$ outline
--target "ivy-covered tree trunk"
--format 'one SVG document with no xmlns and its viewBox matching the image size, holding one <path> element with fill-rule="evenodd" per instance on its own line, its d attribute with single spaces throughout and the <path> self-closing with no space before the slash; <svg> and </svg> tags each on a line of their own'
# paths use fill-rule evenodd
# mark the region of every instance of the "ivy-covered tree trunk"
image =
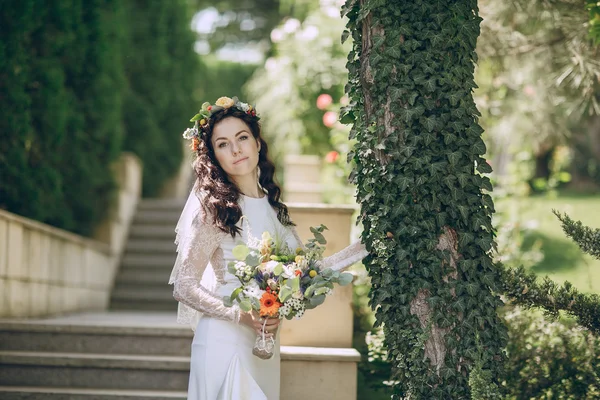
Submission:
<svg viewBox="0 0 600 400">
<path fill-rule="evenodd" d="M 377 324 L 383 324 L 389 356 L 397 370 L 396 398 L 419 399 L 470 399 L 469 375 L 476 369 L 479 394 L 482 383 L 494 388 L 504 361 L 507 331 L 495 310 L 503 303 L 496 294 L 500 289 L 500 272 L 490 256 L 494 234 L 491 219 L 494 209 L 489 178 L 484 175 L 492 170 L 483 157 L 486 150 L 478 120 L 479 113 L 473 101 L 475 50 L 480 21 L 476 0 L 447 1 L 429 0 L 394 1 L 378 0 L 348 0 L 341 11 L 349 18 L 347 35 L 351 35 L 354 43 L 348 61 L 350 106 L 343 120 L 353 122 L 351 134 L 358 142 L 350 156 L 356 163 L 351 179 L 358 187 L 357 199 L 361 206 L 360 219 L 364 226 L 363 240 L 372 254 L 364 261 L 372 280 L 371 303 L 376 308 Z"/>
</svg>

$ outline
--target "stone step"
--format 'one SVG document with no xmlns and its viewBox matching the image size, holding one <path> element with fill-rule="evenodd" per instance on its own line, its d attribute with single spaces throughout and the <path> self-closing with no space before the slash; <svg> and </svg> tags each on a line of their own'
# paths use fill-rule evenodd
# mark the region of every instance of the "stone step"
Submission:
<svg viewBox="0 0 600 400">
<path fill-rule="evenodd" d="M 132 254 L 126 253 L 121 260 L 121 268 L 134 268 L 151 270 L 152 269 L 161 269 L 168 270 L 172 269 L 176 259 L 176 253 L 174 252 L 171 254 Z"/>
<path fill-rule="evenodd" d="M 138 301 L 125 299 L 111 298 L 109 309 L 112 311 L 132 311 L 149 312 L 153 311 L 170 312 L 176 312 L 178 307 L 178 303 L 174 301 L 154 301 L 142 300 Z"/>
<path fill-rule="evenodd" d="M 157 268 L 155 269 L 133 268 L 121 268 L 116 279 L 117 284 L 125 284 L 154 285 L 166 285 L 170 279 L 171 267 L 162 269 Z"/>
<path fill-rule="evenodd" d="M 181 212 L 185 205 L 186 199 L 142 199 L 138 204 L 138 212 L 147 211 L 154 211 L 158 210 L 165 211 L 176 211 Z"/>
<path fill-rule="evenodd" d="M 157 210 L 138 210 L 133 220 L 133 224 L 137 225 L 164 224 L 169 224 L 175 227 L 178 221 L 182 211 L 182 209 L 177 210 L 169 209 L 159 209 Z"/>
<path fill-rule="evenodd" d="M 188 394 L 184 391 L 164 391 L 130 390 L 98 389 L 81 389 L 65 388 L 43 387 L 16 387 L 5 386 L 0 388 L 0 399 L 5 400 L 88 400 L 185 400 Z"/>
<path fill-rule="evenodd" d="M 165 282 L 159 285 L 147 285 L 125 284 L 117 283 L 113 290 L 112 297 L 118 299 L 142 300 L 155 301 L 175 301 L 173 298 L 173 287 Z"/>
<path fill-rule="evenodd" d="M 167 240 L 173 243 L 175 239 L 175 225 L 166 225 L 133 225 L 130 230 L 130 239 L 136 240 L 137 239 L 161 239 Z"/>
<path fill-rule="evenodd" d="M 165 356 L 189 356 L 193 333 L 187 325 L 176 324 L 176 311 L 168 313 L 155 313 L 143 315 L 142 313 L 106 313 L 107 317 L 100 319 L 75 322 L 71 321 L 55 322 L 40 323 L 23 321 L 5 322 L 0 324 L 0 351 L 60 352 L 65 353 L 91 353 L 144 355 L 153 354 Z"/>
<path fill-rule="evenodd" d="M 174 242 L 166 240 L 144 239 L 143 240 L 137 239 L 129 240 L 126 246 L 125 252 L 128 254 L 161 254 L 165 253 L 170 255 L 175 254 L 177 248 Z"/>
<path fill-rule="evenodd" d="M 42 352 L 0 351 L 0 385 L 84 388 L 111 389 L 128 389 L 182 391 L 187 389 L 189 374 L 190 357 L 172 356 L 163 356 L 125 355 Z"/>
</svg>

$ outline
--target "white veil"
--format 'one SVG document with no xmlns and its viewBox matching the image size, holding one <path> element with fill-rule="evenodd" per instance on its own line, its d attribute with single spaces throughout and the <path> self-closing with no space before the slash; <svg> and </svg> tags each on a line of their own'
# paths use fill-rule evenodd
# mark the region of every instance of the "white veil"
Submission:
<svg viewBox="0 0 600 400">
<path fill-rule="evenodd" d="M 190 246 L 194 228 L 192 223 L 198 214 L 202 212 L 201 202 L 194 188 L 192 188 L 175 229 L 176 234 L 175 243 L 177 246 L 177 257 L 169 279 L 169 284 L 173 284 L 178 278 L 179 272 L 184 259 Z M 198 321 L 202 314 L 196 310 L 180 302 L 178 303 L 177 322 L 183 324 L 190 324 L 193 331 L 196 328 Z M 200 284 L 205 288 L 212 292 L 216 287 L 216 278 L 212 266 L 207 266 L 202 276 Z"/>
</svg>

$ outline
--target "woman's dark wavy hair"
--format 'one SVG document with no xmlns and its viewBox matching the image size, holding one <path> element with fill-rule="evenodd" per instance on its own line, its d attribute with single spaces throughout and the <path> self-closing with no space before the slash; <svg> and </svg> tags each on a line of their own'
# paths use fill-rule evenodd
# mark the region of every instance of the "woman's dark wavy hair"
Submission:
<svg viewBox="0 0 600 400">
<path fill-rule="evenodd" d="M 203 130 L 200 136 L 200 142 L 196 153 L 197 157 L 194 163 L 194 168 L 197 178 L 195 186 L 196 194 L 200 199 L 205 215 L 213 215 L 213 224 L 223 231 L 232 235 L 240 234 L 241 229 L 236 225 L 242 216 L 242 211 L 238 202 L 241 192 L 237 185 L 231 181 L 216 159 L 211 141 L 214 128 L 219 122 L 228 117 L 238 118 L 247 124 L 254 138 L 258 140 L 260 144 L 258 167 L 259 171 L 259 184 L 266 192 L 269 202 L 276 212 L 278 220 L 285 226 L 292 226 L 296 225 L 290 219 L 287 207 L 280 200 L 281 190 L 274 178 L 275 166 L 268 156 L 268 146 L 261 136 L 261 128 L 256 117 L 251 116 L 241 110 L 234 108 L 230 108 L 217 111 L 213 114 L 208 122 L 208 127 Z"/>
</svg>

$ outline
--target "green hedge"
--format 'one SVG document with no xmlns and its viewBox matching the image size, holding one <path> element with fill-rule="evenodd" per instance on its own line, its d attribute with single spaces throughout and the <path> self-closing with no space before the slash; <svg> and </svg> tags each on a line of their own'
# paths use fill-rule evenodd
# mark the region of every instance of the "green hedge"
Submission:
<svg viewBox="0 0 600 400">
<path fill-rule="evenodd" d="M 120 18 L 120 0 L 67 0 L 49 3 L 37 0 L 3 1 L 0 12 L 0 25 L 3 39 L 0 45 L 0 128 L 2 138 L 0 145 L 0 207 L 25 216 L 82 234 L 89 234 L 107 210 L 115 183 L 107 166 L 117 158 L 121 145 L 121 92 L 114 89 L 122 86 L 124 82 L 120 60 L 121 24 L 114 22 Z"/>
<path fill-rule="evenodd" d="M 194 90 L 198 83 L 208 84 L 204 80 L 199 82 L 203 68 L 194 49 L 195 35 L 190 29 L 191 16 L 185 0 L 165 1 L 147 1 L 137 0 L 124 2 L 128 17 L 127 53 L 124 57 L 128 88 L 125 98 L 124 110 L 126 134 L 124 148 L 138 154 L 144 164 L 144 174 L 143 193 L 147 198 L 157 195 L 164 181 L 177 172 L 183 158 L 181 133 L 189 126 L 189 119 L 198 109 L 198 101 L 193 99 Z"/>
<path fill-rule="evenodd" d="M 185 0 L 170 1 L 68 0 L 49 2 L 38 0 L 11 0 L 0 3 L 0 180 L 0 208 L 84 235 L 90 235 L 109 209 L 117 186 L 109 168 L 123 150 L 131 150 L 144 161 L 144 194 L 150 196 L 157 193 L 164 182 L 178 170 L 182 157 L 182 132 L 197 107 L 193 92 L 201 65 L 193 49 L 194 35 L 190 28 L 190 7 Z"/>
</svg>

